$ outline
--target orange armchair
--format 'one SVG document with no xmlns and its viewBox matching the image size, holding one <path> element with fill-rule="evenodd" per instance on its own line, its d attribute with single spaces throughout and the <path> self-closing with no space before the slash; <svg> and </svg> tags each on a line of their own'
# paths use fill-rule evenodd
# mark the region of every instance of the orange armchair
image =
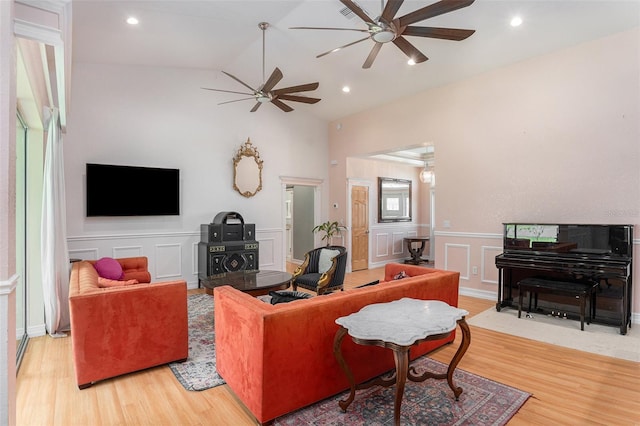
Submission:
<svg viewBox="0 0 640 426">
<path fill-rule="evenodd" d="M 187 289 L 185 280 L 151 283 L 143 283 L 117 287 L 101 288 L 98 284 L 98 274 L 91 261 L 81 261 L 73 263 L 69 286 L 69 299 L 72 349 L 77 385 L 81 389 L 91 386 L 93 382 L 176 361 L 186 360 L 188 356 Z M 125 279 L 143 279 L 149 271 L 132 270 L 125 265 Z M 146 265 L 146 258 L 119 259 L 126 265 Z"/>
</svg>

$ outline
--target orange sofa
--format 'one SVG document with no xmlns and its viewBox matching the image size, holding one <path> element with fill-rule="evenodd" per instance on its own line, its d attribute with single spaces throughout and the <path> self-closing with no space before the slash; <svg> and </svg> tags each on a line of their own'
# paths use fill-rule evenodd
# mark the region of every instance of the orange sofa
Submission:
<svg viewBox="0 0 640 426">
<path fill-rule="evenodd" d="M 333 341 L 338 328 L 335 319 L 356 312 L 366 305 L 397 300 L 403 297 L 440 300 L 454 306 L 458 304 L 459 273 L 402 264 L 387 264 L 385 268 L 385 281 L 378 284 L 276 305 L 271 305 L 229 286 L 214 288 L 214 304 L 217 370 L 233 391 L 261 424 L 268 424 L 278 417 L 336 394 L 349 388 L 348 380 L 333 355 Z M 392 351 L 378 347 L 357 345 L 347 338 L 342 343 L 343 355 L 359 383 L 391 370 L 395 366 Z M 410 354 L 413 359 L 453 340 L 456 335 L 452 334 L 449 338 L 425 342 L 412 348 Z M 408 278 L 396 280 L 392 278 L 403 270 Z"/>
<path fill-rule="evenodd" d="M 69 286 L 69 298 L 72 350 L 77 384 L 80 389 L 88 388 L 93 382 L 174 361 L 186 360 L 188 352 L 187 288 L 185 280 L 150 283 L 150 275 L 146 269 L 147 257 L 117 259 L 125 272 L 124 279 L 146 280 L 146 283 L 106 288 L 98 287 L 98 274 L 91 261 L 73 262 Z"/>
</svg>

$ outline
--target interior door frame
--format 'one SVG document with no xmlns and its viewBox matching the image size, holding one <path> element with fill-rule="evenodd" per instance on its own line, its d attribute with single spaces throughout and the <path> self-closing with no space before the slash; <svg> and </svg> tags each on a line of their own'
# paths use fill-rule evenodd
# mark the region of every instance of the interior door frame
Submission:
<svg viewBox="0 0 640 426">
<path fill-rule="evenodd" d="M 367 187 L 369 196 L 368 197 L 369 204 L 368 207 L 368 219 L 369 227 L 371 227 L 372 221 L 372 199 L 371 192 L 372 182 L 365 179 L 347 178 L 347 206 L 346 211 L 348 232 L 345 240 L 348 252 L 347 267 L 347 272 L 352 272 L 351 262 L 352 242 L 351 234 L 352 230 L 352 199 L 351 195 L 353 186 L 362 186 Z M 370 269 L 371 249 L 371 233 L 369 233 L 367 239 L 368 237 L 367 269 Z"/>
<path fill-rule="evenodd" d="M 286 204 L 287 198 L 287 186 L 310 186 L 314 188 L 314 219 L 313 217 L 314 223 L 320 223 L 321 217 L 321 210 L 322 188 L 323 180 L 321 179 L 308 178 L 284 176 L 280 176 L 281 186 L 281 207 L 282 211 L 281 218 L 282 242 L 282 270 L 286 270 L 287 255 L 286 232 L 286 216 L 287 208 Z"/>
</svg>

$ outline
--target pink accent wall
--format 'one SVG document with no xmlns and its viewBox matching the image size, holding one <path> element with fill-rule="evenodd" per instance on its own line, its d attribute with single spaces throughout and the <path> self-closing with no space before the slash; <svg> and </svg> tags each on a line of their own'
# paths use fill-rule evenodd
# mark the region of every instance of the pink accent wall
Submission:
<svg viewBox="0 0 640 426">
<path fill-rule="evenodd" d="M 452 233 L 457 244 L 468 244 L 471 261 L 480 262 L 484 246 L 496 246 L 495 237 L 502 233 L 501 223 L 506 221 L 634 224 L 636 245 L 640 234 L 640 68 L 639 64 L 640 32 L 638 28 L 500 68 L 457 83 L 430 90 L 329 124 L 330 158 L 338 160 L 338 165 L 330 170 L 331 200 L 345 200 L 344 179 L 350 177 L 343 166 L 345 158 L 421 143 L 433 143 L 436 154 L 436 232 Z M 469 289 L 498 291 L 490 279 L 483 282 L 479 273 L 460 283 Z M 436 235 L 436 266 L 442 269 L 445 239 Z M 636 317 L 640 312 L 640 286 L 636 279 L 633 308 Z M 476 236 L 484 234 L 494 237 L 488 243 Z M 639 261 L 635 261 L 634 276 L 640 277 Z M 450 228 L 442 229 L 445 221 L 450 222 Z M 332 215 L 342 215 L 341 211 L 332 211 Z"/>
</svg>

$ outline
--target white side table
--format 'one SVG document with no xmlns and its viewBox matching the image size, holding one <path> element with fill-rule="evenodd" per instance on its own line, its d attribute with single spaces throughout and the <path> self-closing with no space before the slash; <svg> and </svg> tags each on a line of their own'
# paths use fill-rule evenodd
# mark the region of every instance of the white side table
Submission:
<svg viewBox="0 0 640 426">
<path fill-rule="evenodd" d="M 394 407 L 394 425 L 400 425 L 400 412 L 406 379 L 417 382 L 421 382 L 429 378 L 446 379 L 457 401 L 463 389 L 453 384 L 453 373 L 466 351 L 470 343 L 470 331 L 465 319 L 468 311 L 453 307 L 442 301 L 403 298 L 392 302 L 368 305 L 355 313 L 339 318 L 335 321 L 340 327 L 334 339 L 334 355 L 349 380 L 351 389 L 349 398 L 339 401 L 339 405 L 344 412 L 354 399 L 356 389 L 366 389 L 375 385 L 387 387 L 396 384 Z M 354 343 L 388 348 L 393 351 L 396 369 L 392 377 L 375 379 L 368 383 L 357 385 L 350 369 L 343 357 L 341 349 L 342 340 L 348 332 Z M 427 371 L 417 376 L 415 370 L 409 368 L 409 350 L 411 346 L 430 340 L 438 340 L 448 337 L 456 328 L 458 324 L 462 332 L 462 341 L 456 353 L 448 366 L 447 373 L 437 374 Z"/>
</svg>

